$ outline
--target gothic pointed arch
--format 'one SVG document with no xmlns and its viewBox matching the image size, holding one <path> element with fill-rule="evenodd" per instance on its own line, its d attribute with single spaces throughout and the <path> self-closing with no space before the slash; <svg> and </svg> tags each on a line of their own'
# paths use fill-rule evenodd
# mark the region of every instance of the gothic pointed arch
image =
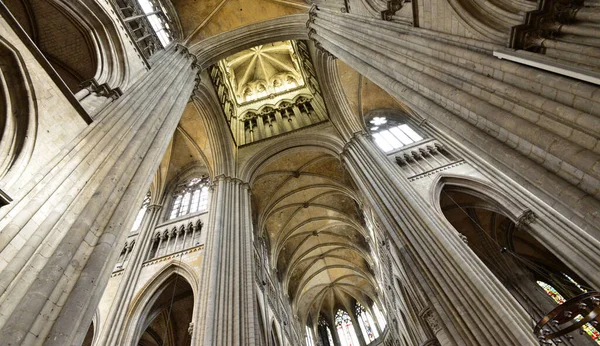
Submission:
<svg viewBox="0 0 600 346">
<path fill-rule="evenodd" d="M 252 187 L 258 236 L 266 239 L 269 260 L 281 287 L 289 298 L 293 313 L 297 315 L 303 326 L 309 321 L 316 321 L 321 314 L 330 315 L 336 306 L 352 307 L 354 301 L 376 301 L 376 281 L 371 269 L 376 265 L 371 256 L 368 241 L 371 237 L 365 226 L 360 206 L 361 201 L 335 153 L 340 150 L 335 141 L 324 136 L 304 137 L 309 144 L 301 144 L 291 136 L 268 146 L 252 158 L 252 165 L 243 168 L 243 173 L 250 177 Z"/>
<path fill-rule="evenodd" d="M 198 286 L 197 275 L 192 267 L 187 264 L 172 260 L 150 279 L 133 299 L 126 318 L 125 327 L 121 334 L 120 340 L 124 344 L 135 344 L 143 338 L 148 345 L 170 345 L 175 346 L 183 342 L 190 342 L 188 330 L 189 325 L 195 318 L 196 311 L 194 302 L 198 296 Z M 179 313 L 183 318 L 173 317 Z"/>
<path fill-rule="evenodd" d="M 5 188 L 11 184 L 25 168 L 31 157 L 35 144 L 37 129 L 37 105 L 35 101 L 35 92 L 30 79 L 22 57 L 8 42 L 0 37 L 0 178 Z"/>
<path fill-rule="evenodd" d="M 573 296 L 579 294 L 579 286 L 589 289 L 589 285 L 573 272 L 551 248 L 543 244 L 529 232 L 530 210 L 521 216 L 510 215 L 515 203 L 503 204 L 486 193 L 494 194 L 497 199 L 503 195 L 491 188 L 477 182 L 466 179 L 444 177 L 439 194 L 439 209 L 458 234 L 454 235 L 461 238 L 494 275 L 499 282 L 503 285 L 529 314 L 533 322 L 541 318 L 553 308 L 552 300 L 538 286 L 537 282 L 542 281 L 563 288 Z M 590 340 L 578 335 L 574 344 L 585 344 Z"/>
<path fill-rule="evenodd" d="M 124 59 L 125 51 L 121 37 L 113 19 L 100 4 L 92 0 L 73 1 L 61 0 L 40 1 L 24 0 L 6 0 L 6 5 L 30 38 L 39 49 L 71 91 L 75 93 L 87 85 L 95 87 L 106 84 L 110 90 L 118 87 L 125 88 L 129 81 L 129 63 Z"/>
</svg>

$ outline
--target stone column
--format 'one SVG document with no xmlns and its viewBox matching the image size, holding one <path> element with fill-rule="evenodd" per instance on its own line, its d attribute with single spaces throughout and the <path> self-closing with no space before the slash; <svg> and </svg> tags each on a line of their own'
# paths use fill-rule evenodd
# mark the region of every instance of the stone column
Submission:
<svg viewBox="0 0 600 346">
<path fill-rule="evenodd" d="M 133 85 L 130 90 L 100 113 L 94 122 L 61 151 L 52 161 L 18 192 L 14 203 L 0 210 L 0 333 L 3 343 L 11 345 L 70 345 L 82 341 L 119 253 L 113 250 L 121 248 L 136 216 L 134 209 L 139 206 L 172 136 L 194 87 L 197 69 L 193 58 L 184 47 L 173 45 L 153 68 Z"/>
<path fill-rule="evenodd" d="M 420 196 L 403 176 L 399 168 L 390 161 L 368 136 L 358 133 L 349 141 L 343 154 L 343 159 L 349 172 L 397 246 L 404 244 L 414 254 L 416 265 L 425 278 L 434 295 L 431 300 L 435 302 L 435 307 L 449 333 L 446 345 L 535 345 L 536 340 L 531 331 L 530 319 L 518 303 L 468 247 L 455 235 L 453 230 L 447 229 L 440 215 Z"/>
<path fill-rule="evenodd" d="M 600 216 L 597 212 L 600 208 L 600 171 L 596 170 L 600 162 L 600 149 L 597 135 L 600 130 L 600 89 L 596 86 L 494 58 L 492 52 L 500 47 L 488 43 L 359 16 L 315 10 L 309 23 L 310 36 L 317 44 L 406 104 L 452 141 L 468 148 L 485 168 L 504 179 L 507 175 L 537 197 L 536 203 L 544 202 L 544 211 L 561 224 L 571 224 L 555 231 L 534 233 L 534 237 L 550 248 L 568 263 L 575 272 L 596 288 L 600 287 Z M 561 213 L 562 219 L 548 205 Z"/>
<path fill-rule="evenodd" d="M 216 345 L 221 346 L 253 345 L 257 342 L 254 334 L 255 300 L 253 279 L 252 232 L 249 185 L 237 179 L 221 175 L 214 179 L 215 186 L 211 202 L 211 213 L 208 226 L 205 252 L 202 267 L 201 280 L 202 284 L 199 305 L 199 315 L 204 320 L 198 321 L 195 333 L 199 335 L 195 345 L 210 346 Z"/>
<path fill-rule="evenodd" d="M 125 269 L 117 292 L 110 308 L 109 313 L 102 328 L 102 333 L 97 336 L 97 345 L 113 345 L 122 344 L 122 340 L 125 330 L 125 318 L 131 304 L 142 267 L 143 262 L 148 258 L 154 242 L 154 230 L 160 219 L 162 206 L 158 204 L 151 204 L 148 207 L 142 222 L 137 240 L 138 246 L 134 250 L 129 261 L 129 265 Z"/>
</svg>

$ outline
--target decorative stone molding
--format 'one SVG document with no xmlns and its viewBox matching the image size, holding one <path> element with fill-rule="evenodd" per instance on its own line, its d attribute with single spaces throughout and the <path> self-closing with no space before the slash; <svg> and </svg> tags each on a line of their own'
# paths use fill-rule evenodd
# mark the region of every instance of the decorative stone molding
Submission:
<svg viewBox="0 0 600 346">
<path fill-rule="evenodd" d="M 391 21 L 396 12 L 400 10 L 403 6 L 403 0 L 388 0 L 387 3 L 387 9 L 381 12 L 382 19 L 387 21 Z"/>
<path fill-rule="evenodd" d="M 119 98 L 123 93 L 121 89 L 117 87 L 118 88 L 112 88 L 106 83 L 99 84 L 95 78 L 86 81 L 81 84 L 81 87 L 90 91 L 90 93 L 94 93 L 99 96 L 101 96 L 115 100 Z"/>
<path fill-rule="evenodd" d="M 436 314 L 434 312 L 430 307 L 426 307 L 420 314 L 420 317 L 425 321 L 426 321 L 428 325 L 434 333 L 437 333 L 442 330 L 442 326 L 439 321 Z"/>
<path fill-rule="evenodd" d="M 524 229 L 525 228 L 537 220 L 537 217 L 534 212 L 527 208 L 522 213 L 518 218 L 516 224 L 516 228 L 520 230 Z"/>
<path fill-rule="evenodd" d="M 189 253 L 191 253 L 199 251 L 204 249 L 204 244 L 201 244 L 201 245 L 191 248 L 175 253 L 174 253 L 147 261 L 143 263 L 142 267 L 150 266 L 160 262 L 180 257 Z"/>
</svg>

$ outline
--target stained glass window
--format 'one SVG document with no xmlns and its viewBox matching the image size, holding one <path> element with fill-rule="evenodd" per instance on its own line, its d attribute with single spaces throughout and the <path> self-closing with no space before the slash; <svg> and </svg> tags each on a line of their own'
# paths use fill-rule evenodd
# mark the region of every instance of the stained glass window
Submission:
<svg viewBox="0 0 600 346">
<path fill-rule="evenodd" d="M 337 312 L 335 318 L 335 322 L 340 342 L 340 346 L 356 346 L 360 345 L 353 325 L 350 317 L 348 313 L 340 309 Z"/>
<path fill-rule="evenodd" d="M 557 304 L 563 304 L 566 300 L 555 288 L 550 285 L 546 283 L 541 281 L 537 281 L 538 285 L 549 295 L 550 295 Z M 586 323 L 582 328 L 588 336 L 589 336 L 594 340 L 596 344 L 600 345 L 600 332 L 589 323 Z M 575 318 L 576 322 L 580 320 L 584 317 L 582 315 L 578 315 Z M 572 279 L 567 276 L 576 286 L 580 287 L 581 286 Z M 580 288 L 581 290 L 585 292 L 584 288 Z"/>
<path fill-rule="evenodd" d="M 367 345 L 376 339 L 379 335 L 377 328 L 372 318 L 370 313 L 364 309 L 364 308 L 361 304 L 357 302 L 355 308 L 357 318 L 364 338 Z"/>
<path fill-rule="evenodd" d="M 389 152 L 402 147 L 422 140 L 424 138 L 418 134 L 409 126 L 405 124 L 398 124 L 383 117 L 375 117 L 369 121 L 371 131 L 376 144 L 385 152 Z"/>
<path fill-rule="evenodd" d="M 327 344 L 323 346 L 335 346 L 331 332 L 331 330 L 328 323 L 322 315 L 319 319 L 318 324 L 319 324 L 319 328 L 321 331 L 323 327 L 326 330 Z M 321 338 L 323 338 L 323 336 L 321 332 Z"/>
<path fill-rule="evenodd" d="M 171 219 L 192 213 L 201 212 L 207 210 L 209 193 L 208 186 L 209 180 L 205 177 L 191 179 L 183 184 L 179 185 L 175 190 L 171 210 L 169 214 L 169 219 Z"/>
</svg>

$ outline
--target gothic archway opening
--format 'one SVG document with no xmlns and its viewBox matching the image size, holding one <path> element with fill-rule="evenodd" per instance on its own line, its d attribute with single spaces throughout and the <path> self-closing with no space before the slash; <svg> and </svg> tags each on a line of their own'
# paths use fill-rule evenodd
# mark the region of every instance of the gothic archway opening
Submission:
<svg viewBox="0 0 600 346">
<path fill-rule="evenodd" d="M 7 0 L 5 3 L 17 21 L 68 87 L 73 94 L 82 89 L 82 83 L 94 78 L 98 68 L 98 58 L 100 54 L 97 49 L 96 42 L 89 27 L 84 23 L 72 9 L 66 9 L 70 5 L 57 1 Z"/>
<path fill-rule="evenodd" d="M 501 204 L 476 191 L 450 185 L 446 185 L 441 191 L 440 200 L 441 209 L 445 217 L 460 234 L 462 239 L 505 287 L 536 322 L 547 313 L 554 308 L 555 304 L 578 295 L 591 288 L 546 247 L 532 236 L 525 225 L 519 225 L 510 217 Z M 589 337 L 576 335 L 574 341 L 566 341 L 578 345 L 588 345 L 600 344 L 599 338 L 596 329 L 587 327 L 584 331 Z"/>
<path fill-rule="evenodd" d="M 377 280 L 373 272 L 376 264 L 372 256 L 370 240 L 373 236 L 365 223 L 363 214 L 353 183 L 345 171 L 339 159 L 316 147 L 306 147 L 301 149 L 296 148 L 281 152 L 268 159 L 257 172 L 252 187 L 257 225 L 265 244 L 265 268 L 269 274 L 261 284 L 267 287 L 269 291 L 280 295 L 280 301 L 289 302 L 289 308 L 282 307 L 282 321 L 288 321 L 292 315 L 298 315 L 299 327 L 305 329 L 307 343 L 320 341 L 324 343 L 332 339 L 338 340 L 335 318 L 336 313 L 340 308 L 354 316 L 354 305 L 358 301 L 368 304 L 378 301 Z M 356 334 L 362 339 L 359 323 L 355 322 Z M 317 326 L 322 315 L 327 325 Z M 284 323 L 283 330 L 288 327 Z"/>
<path fill-rule="evenodd" d="M 83 342 L 82 345 L 83 346 L 92 346 L 95 334 L 94 327 L 94 323 L 92 322 L 87 332 Z"/>
<path fill-rule="evenodd" d="M 155 292 L 147 307 L 144 311 L 143 322 L 140 326 L 143 331 L 136 344 L 142 346 L 179 346 L 190 345 L 191 337 L 188 329 L 192 320 L 194 301 L 193 290 L 189 283 L 181 275 L 173 274 L 164 285 Z"/>
</svg>

